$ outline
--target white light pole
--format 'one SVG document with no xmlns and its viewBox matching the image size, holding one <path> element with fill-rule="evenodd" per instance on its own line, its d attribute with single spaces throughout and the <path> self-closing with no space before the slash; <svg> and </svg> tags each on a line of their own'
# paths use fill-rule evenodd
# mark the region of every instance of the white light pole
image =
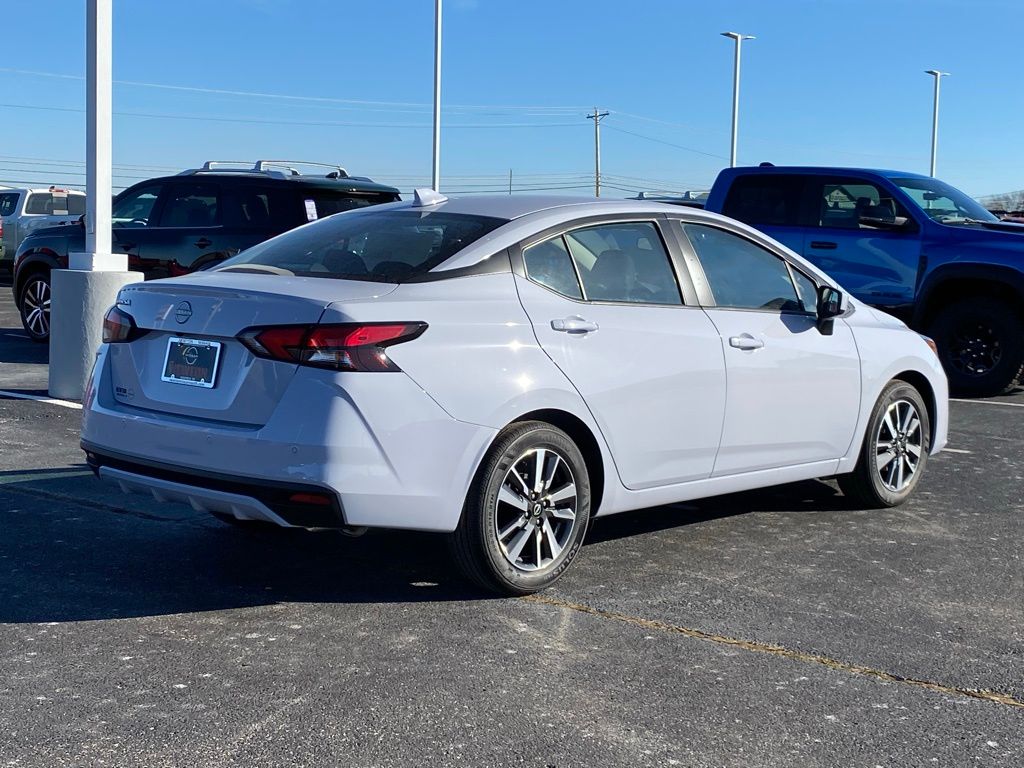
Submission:
<svg viewBox="0 0 1024 768">
<path fill-rule="evenodd" d="M 937 70 L 929 70 L 925 73 L 933 76 L 934 80 L 933 116 L 932 127 L 931 153 L 930 168 L 930 176 L 935 177 L 936 173 L 939 108 L 940 84 L 941 78 L 950 74 Z"/>
<path fill-rule="evenodd" d="M 434 53 L 434 83 L 433 128 L 432 179 L 432 188 L 439 193 L 440 177 L 440 130 L 441 108 L 441 65 L 442 43 L 442 0 L 435 0 L 435 30 Z"/>
<path fill-rule="evenodd" d="M 730 167 L 735 167 L 737 163 L 737 145 L 739 110 L 740 74 L 741 62 L 741 45 L 744 40 L 754 40 L 754 36 L 733 32 L 723 32 L 722 35 L 735 41 L 734 75 L 733 82 L 733 97 L 731 143 L 730 160 Z"/>
<path fill-rule="evenodd" d="M 49 392 L 54 397 L 76 400 L 81 399 L 101 338 L 103 317 L 123 285 L 141 280 L 141 274 L 127 272 L 127 255 L 112 253 L 111 243 L 112 63 L 112 0 L 87 0 L 86 85 L 87 114 L 85 252 L 69 254 L 69 269 L 51 271 L 50 353 L 49 358 Z"/>
</svg>

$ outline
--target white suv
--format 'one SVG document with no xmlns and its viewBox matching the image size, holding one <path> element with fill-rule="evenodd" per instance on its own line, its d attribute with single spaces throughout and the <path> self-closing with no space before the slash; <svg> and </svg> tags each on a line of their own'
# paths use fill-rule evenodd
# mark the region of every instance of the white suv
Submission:
<svg viewBox="0 0 1024 768">
<path fill-rule="evenodd" d="M 127 286 L 105 319 L 105 338 L 85 400 L 82 446 L 98 476 L 133 491 L 206 509 L 225 519 L 307 527 L 385 527 L 450 532 L 455 557 L 469 576 L 490 589 L 518 595 L 544 588 L 561 575 L 579 550 L 591 517 L 793 481 L 835 476 L 861 505 L 899 505 L 917 486 L 928 458 L 947 441 L 947 384 L 930 342 L 898 321 L 850 298 L 826 275 L 755 230 L 715 214 L 658 203 L 508 196 L 450 199 L 425 191 L 414 200 L 339 214 L 275 237 L 207 272 Z"/>
</svg>

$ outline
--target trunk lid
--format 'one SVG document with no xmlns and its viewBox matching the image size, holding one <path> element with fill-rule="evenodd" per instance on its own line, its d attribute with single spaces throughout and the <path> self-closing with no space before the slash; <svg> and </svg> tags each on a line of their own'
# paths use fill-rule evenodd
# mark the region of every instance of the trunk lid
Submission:
<svg viewBox="0 0 1024 768">
<path fill-rule="evenodd" d="M 255 357 L 236 337 L 241 331 L 254 326 L 309 324 L 318 322 L 329 303 L 372 300 L 393 291 L 396 285 L 356 281 L 228 272 L 206 272 L 177 278 L 134 284 L 123 289 L 118 298 L 120 308 L 132 316 L 139 328 L 149 332 L 130 343 L 111 344 L 109 354 L 113 395 L 123 405 L 196 419 L 233 423 L 247 428 L 267 423 L 298 365 Z M 219 344 L 218 358 L 212 387 L 194 386 L 163 380 L 171 339 L 191 339 Z"/>
</svg>

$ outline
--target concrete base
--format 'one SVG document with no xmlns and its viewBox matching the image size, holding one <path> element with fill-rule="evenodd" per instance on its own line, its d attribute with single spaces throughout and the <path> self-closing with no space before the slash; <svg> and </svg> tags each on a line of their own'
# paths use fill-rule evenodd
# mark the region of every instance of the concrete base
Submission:
<svg viewBox="0 0 1024 768">
<path fill-rule="evenodd" d="M 105 313 L 115 302 L 118 291 L 125 285 L 140 281 L 144 278 L 138 272 L 61 270 L 53 270 L 51 274 L 50 351 L 49 360 L 49 393 L 51 397 L 70 400 L 81 400 L 90 375 L 96 351 L 102 340 L 102 323 Z"/>
</svg>

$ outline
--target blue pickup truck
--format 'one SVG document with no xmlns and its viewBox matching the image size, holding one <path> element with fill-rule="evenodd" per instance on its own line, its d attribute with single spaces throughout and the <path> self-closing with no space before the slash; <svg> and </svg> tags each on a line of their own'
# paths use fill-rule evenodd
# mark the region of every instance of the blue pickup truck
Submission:
<svg viewBox="0 0 1024 768">
<path fill-rule="evenodd" d="M 935 340 L 953 392 L 971 397 L 998 394 L 1016 386 L 1024 368 L 1024 226 L 1000 221 L 970 196 L 935 178 L 899 171 L 814 167 L 778 167 L 767 164 L 758 167 L 730 168 L 720 172 L 704 207 L 759 228 L 827 272 L 856 297 L 898 317 Z"/>
</svg>

